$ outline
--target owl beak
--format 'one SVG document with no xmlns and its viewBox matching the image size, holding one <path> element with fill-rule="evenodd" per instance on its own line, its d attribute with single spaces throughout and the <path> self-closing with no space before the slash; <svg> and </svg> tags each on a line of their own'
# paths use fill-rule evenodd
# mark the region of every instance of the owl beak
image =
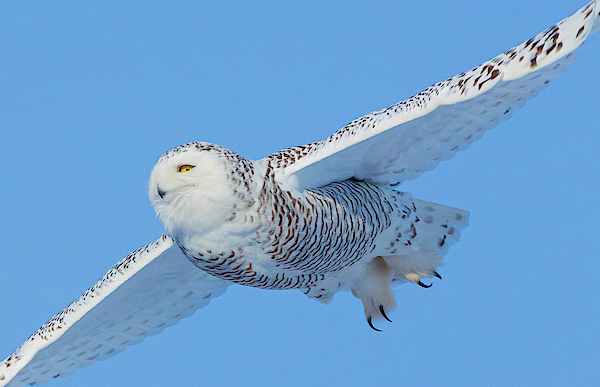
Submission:
<svg viewBox="0 0 600 387">
<path fill-rule="evenodd" d="M 158 194 L 161 198 L 162 199 L 163 199 L 167 192 L 161 189 L 160 186 L 157 186 L 157 190 Z"/>
</svg>

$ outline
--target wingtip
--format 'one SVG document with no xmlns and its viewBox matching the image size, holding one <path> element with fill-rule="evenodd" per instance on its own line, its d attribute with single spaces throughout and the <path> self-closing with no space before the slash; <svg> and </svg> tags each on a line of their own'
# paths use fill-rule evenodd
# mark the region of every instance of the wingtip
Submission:
<svg viewBox="0 0 600 387">
<path fill-rule="evenodd" d="M 594 3 L 594 11 L 595 19 L 591 29 L 590 34 L 594 34 L 600 30 L 600 0 L 596 0 Z"/>
</svg>

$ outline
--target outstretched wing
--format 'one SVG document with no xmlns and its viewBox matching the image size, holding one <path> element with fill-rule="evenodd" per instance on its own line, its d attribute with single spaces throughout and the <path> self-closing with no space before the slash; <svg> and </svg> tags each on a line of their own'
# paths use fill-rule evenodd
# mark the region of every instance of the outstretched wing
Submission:
<svg viewBox="0 0 600 387">
<path fill-rule="evenodd" d="M 438 83 L 410 98 L 385 109 L 378 110 L 355 120 L 323 141 L 282 150 L 267 157 L 275 168 L 277 180 L 288 189 L 299 189 L 317 187 L 333 182 L 354 178 L 378 184 L 393 184 L 417 178 L 421 174 L 434 168 L 442 161 L 452 158 L 458 151 L 463 150 L 482 137 L 484 132 L 509 119 L 513 111 L 524 106 L 526 102 L 548 86 L 549 81 L 564 74 L 567 66 L 575 60 L 575 51 L 581 47 L 588 35 L 600 27 L 598 20 L 600 10 L 597 1 L 592 1 L 576 13 L 536 36 L 475 68 Z"/>
<path fill-rule="evenodd" d="M 76 370 L 120 353 L 129 346 L 139 343 L 148 336 L 157 334 L 208 304 L 212 298 L 222 295 L 229 283 L 211 276 L 192 265 L 168 236 L 163 236 L 157 240 L 123 258 L 115 265 L 94 285 L 79 298 L 57 314 L 33 334 L 13 353 L 0 364 L 0 386 L 5 386 L 10 382 L 9 387 L 43 384 L 53 378 L 67 376 Z"/>
</svg>

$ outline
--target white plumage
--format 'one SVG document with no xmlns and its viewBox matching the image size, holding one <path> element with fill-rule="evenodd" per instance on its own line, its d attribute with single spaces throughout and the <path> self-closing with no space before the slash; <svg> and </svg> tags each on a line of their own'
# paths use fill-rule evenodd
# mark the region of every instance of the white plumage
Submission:
<svg viewBox="0 0 600 387">
<path fill-rule="evenodd" d="M 472 70 L 433 86 L 417 96 L 354 121 L 322 142 L 280 151 L 263 160 L 252 163 L 223 148 L 204 143 L 191 143 L 168 152 L 155 167 L 150 188 L 151 198 L 167 234 L 121 261 L 91 289 L 38 331 L 0 365 L 0 386 L 14 380 L 10 385 L 38 384 L 115 354 L 187 316 L 224 291 L 230 281 L 269 288 L 300 288 L 313 297 L 330 299 L 341 287 L 350 286 L 363 301 L 368 318 L 394 303 L 388 291 L 390 279 L 420 283 L 420 277 L 432 277 L 449 240 L 459 234 L 430 228 L 435 224 L 449 231 L 465 226 L 469 213 L 405 197 L 387 188 L 389 184 L 413 179 L 468 146 L 547 86 L 548 81 L 563 74 L 565 67 L 575 59 L 574 52 L 591 32 L 598 14 L 594 1 L 569 18 L 527 42 Z M 359 231 L 371 230 L 373 238 L 348 243 L 345 253 L 364 249 L 350 260 L 335 255 L 329 260 L 302 260 L 304 267 L 293 261 L 294 256 L 271 260 L 263 247 L 285 231 L 306 225 L 315 232 L 302 234 L 310 240 L 333 215 L 339 214 L 339 199 L 345 192 L 351 194 L 346 207 L 358 206 L 339 230 L 350 231 L 364 218 L 368 224 Z M 266 280 L 253 282 L 236 271 L 249 269 L 264 275 Z M 283 215 L 299 214 L 313 205 L 318 209 L 286 222 Z M 378 204 L 355 198 L 356 193 L 381 200 Z M 267 238 L 249 236 L 266 229 Z M 192 266 L 190 260 L 195 265 L 222 279 L 210 276 Z M 274 246 L 287 248 L 296 245 L 288 241 Z M 172 236 L 187 255 L 187 259 L 173 243 Z M 386 216 L 390 221 L 378 223 L 373 219 Z M 189 171 L 175 171 L 183 165 L 192 166 Z M 284 198 L 261 201 L 261 193 L 265 197 Z M 202 159 L 187 158 L 196 152 Z M 209 267 L 212 260 L 221 266 Z M 131 292 L 141 296 L 132 300 Z M 427 212 L 436 213 L 427 219 Z M 225 264 L 235 270 L 223 269 Z"/>
<path fill-rule="evenodd" d="M 18 350 L 3 363 L 3 383 L 7 383 L 11 376 L 9 362 L 30 364 L 11 385 L 41 384 L 59 376 L 66 376 L 78 369 L 121 352 L 131 345 L 139 343 L 148 336 L 157 334 L 207 305 L 211 299 L 224 293 L 228 284 L 194 268 L 182 255 L 169 238 L 163 237 L 125 257 L 116 264 L 91 288 L 42 327 L 20 346 Z"/>
</svg>

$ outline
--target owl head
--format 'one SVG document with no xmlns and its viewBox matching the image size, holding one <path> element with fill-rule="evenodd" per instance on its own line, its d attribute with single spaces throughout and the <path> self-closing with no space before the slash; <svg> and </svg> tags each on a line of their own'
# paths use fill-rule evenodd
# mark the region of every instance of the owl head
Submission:
<svg viewBox="0 0 600 387">
<path fill-rule="evenodd" d="M 196 235 L 208 232 L 226 221 L 231 215 L 231 210 L 239 199 L 239 176 L 235 175 L 240 168 L 239 163 L 246 160 L 233 152 L 223 147 L 205 142 L 191 142 L 172 149 L 162 155 L 152 170 L 149 187 L 149 196 L 156 213 L 163 224 L 167 235 L 174 237 L 183 237 L 187 234 L 193 233 Z"/>
</svg>

